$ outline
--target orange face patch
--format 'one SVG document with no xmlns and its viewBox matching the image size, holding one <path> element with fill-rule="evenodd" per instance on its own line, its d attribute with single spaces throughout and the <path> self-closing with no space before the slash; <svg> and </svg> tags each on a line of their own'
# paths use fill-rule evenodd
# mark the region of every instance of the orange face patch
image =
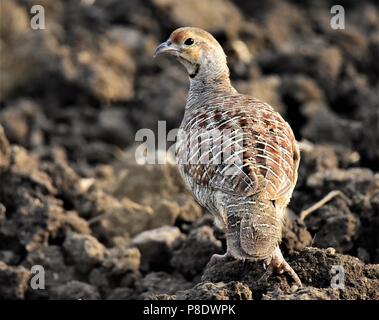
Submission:
<svg viewBox="0 0 379 320">
<path fill-rule="evenodd" d="M 185 40 L 186 39 L 190 37 L 189 32 L 185 30 L 177 29 L 179 30 L 176 30 L 171 34 L 170 39 L 172 42 L 179 45 L 183 43 Z"/>
<path fill-rule="evenodd" d="M 193 38 L 195 41 L 199 41 L 199 36 L 193 33 L 193 32 L 186 29 L 181 28 L 176 30 L 171 34 L 171 35 L 169 39 L 171 42 L 177 45 L 181 46 L 184 42 L 185 40 L 189 38 Z M 186 48 L 183 48 L 182 53 L 182 57 L 195 62 L 199 61 L 200 57 L 200 52 L 199 48 L 195 46 L 193 47 L 190 46 Z"/>
<path fill-rule="evenodd" d="M 181 44 L 188 38 L 192 38 L 196 41 L 203 41 L 211 43 L 217 42 L 213 37 L 212 35 L 205 31 L 197 28 L 185 27 L 177 29 L 171 34 L 170 39 L 171 41 L 176 44 Z"/>
<path fill-rule="evenodd" d="M 196 63 L 200 61 L 200 55 L 201 55 L 200 51 L 198 47 L 190 47 L 186 49 L 184 49 L 182 54 L 184 57 L 188 57 L 191 61 L 196 62 Z"/>
<path fill-rule="evenodd" d="M 180 57 L 190 62 L 199 64 L 200 63 L 203 52 L 216 51 L 222 50 L 216 39 L 210 34 L 202 29 L 191 27 L 183 27 L 175 30 L 171 34 L 168 41 L 174 44 L 180 48 Z M 185 41 L 191 37 L 194 41 L 194 45 L 185 45 Z"/>
</svg>

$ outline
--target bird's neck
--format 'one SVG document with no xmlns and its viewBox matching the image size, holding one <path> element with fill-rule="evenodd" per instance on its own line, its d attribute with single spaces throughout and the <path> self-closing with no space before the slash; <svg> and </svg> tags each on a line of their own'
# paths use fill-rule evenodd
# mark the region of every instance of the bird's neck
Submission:
<svg viewBox="0 0 379 320">
<path fill-rule="evenodd" d="M 232 94 L 237 92 L 233 87 L 230 80 L 229 69 L 227 67 L 217 70 L 200 70 L 198 74 L 192 78 L 190 78 L 190 87 L 187 102 L 187 108 L 199 102 L 199 100 L 204 101 L 216 96 L 227 94 Z"/>
</svg>

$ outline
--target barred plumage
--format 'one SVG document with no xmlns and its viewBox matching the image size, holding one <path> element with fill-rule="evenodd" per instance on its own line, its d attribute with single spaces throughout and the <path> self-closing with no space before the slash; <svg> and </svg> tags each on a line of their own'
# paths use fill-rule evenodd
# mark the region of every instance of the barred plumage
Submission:
<svg viewBox="0 0 379 320">
<path fill-rule="evenodd" d="M 291 192 L 297 178 L 297 169 L 299 162 L 299 153 L 297 145 L 289 125 L 283 120 L 281 116 L 268 105 L 256 99 L 241 94 L 234 94 L 229 96 L 219 97 L 212 97 L 207 101 L 186 109 L 181 128 L 185 132 L 199 134 L 191 139 L 201 138 L 206 133 L 210 135 L 216 130 L 222 131 L 233 130 L 238 133 L 242 130 L 243 140 L 242 152 L 243 161 L 240 165 L 238 172 L 239 185 L 245 184 L 244 189 L 228 184 L 229 180 L 222 183 L 224 177 L 222 173 L 225 169 L 226 163 L 215 165 L 212 159 L 218 155 L 212 144 L 203 148 L 203 144 L 215 141 L 203 139 L 199 141 L 198 148 L 208 150 L 209 163 L 201 163 L 202 158 L 197 158 L 199 163 L 186 160 L 197 160 L 193 156 L 193 150 L 187 145 L 182 145 L 178 152 L 179 161 L 183 166 L 182 172 L 188 175 L 195 183 L 234 194 L 249 196 L 258 192 L 264 192 L 267 199 L 277 200 Z M 198 172 L 212 172 L 204 176 Z"/>
<path fill-rule="evenodd" d="M 172 33 L 168 41 L 157 47 L 157 54 L 168 52 L 174 54 L 186 68 L 190 76 L 191 83 L 184 116 L 180 129 L 181 133 L 178 143 L 177 155 L 179 170 L 184 180 L 198 202 L 213 214 L 218 225 L 226 231 L 228 254 L 238 259 L 262 259 L 277 268 L 289 272 L 300 286 L 302 284 L 295 273 L 282 257 L 278 245 L 281 239 L 284 211 L 289 201 L 296 183 L 300 157 L 296 140 L 288 123 L 269 105 L 257 99 L 238 93 L 230 84 L 229 73 L 224 52 L 216 40 L 205 31 L 195 28 L 180 28 Z M 191 39 L 193 44 L 189 46 L 185 44 L 185 39 Z"/>
</svg>

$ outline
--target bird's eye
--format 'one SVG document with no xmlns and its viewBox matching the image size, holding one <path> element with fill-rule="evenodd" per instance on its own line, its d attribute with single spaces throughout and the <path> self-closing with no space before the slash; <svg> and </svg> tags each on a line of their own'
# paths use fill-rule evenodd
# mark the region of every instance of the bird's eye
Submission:
<svg viewBox="0 0 379 320">
<path fill-rule="evenodd" d="M 193 44 L 194 42 L 195 41 L 191 38 L 187 38 L 184 42 L 184 44 L 189 46 Z"/>
</svg>

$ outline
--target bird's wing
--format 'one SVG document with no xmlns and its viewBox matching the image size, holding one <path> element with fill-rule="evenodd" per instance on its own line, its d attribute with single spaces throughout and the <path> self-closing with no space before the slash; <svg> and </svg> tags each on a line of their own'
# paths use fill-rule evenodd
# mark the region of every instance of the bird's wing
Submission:
<svg viewBox="0 0 379 320">
<path fill-rule="evenodd" d="M 291 129 L 281 116 L 267 104 L 251 97 L 243 95 L 230 96 L 214 98 L 201 108 L 195 108 L 186 112 L 183 128 L 183 132 L 188 135 L 186 142 L 179 147 L 178 151 L 180 164 L 186 174 L 190 176 L 195 183 L 233 194 L 246 196 L 261 192 L 270 200 L 275 200 L 291 193 L 296 182 L 299 162 L 299 152 L 297 144 Z"/>
</svg>

